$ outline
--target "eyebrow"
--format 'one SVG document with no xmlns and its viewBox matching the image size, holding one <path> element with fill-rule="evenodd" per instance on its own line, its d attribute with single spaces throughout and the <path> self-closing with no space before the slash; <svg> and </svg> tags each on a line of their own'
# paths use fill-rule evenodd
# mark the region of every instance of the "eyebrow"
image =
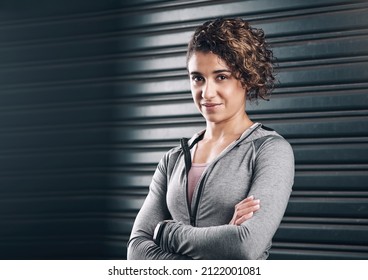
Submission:
<svg viewBox="0 0 368 280">
<path fill-rule="evenodd" d="M 226 69 L 218 69 L 220 70 L 216 70 L 212 72 L 213 74 L 224 73 L 222 72 L 232 73 L 230 70 Z M 194 71 L 189 73 L 192 75 L 201 75 L 203 74 L 197 71 Z"/>
</svg>

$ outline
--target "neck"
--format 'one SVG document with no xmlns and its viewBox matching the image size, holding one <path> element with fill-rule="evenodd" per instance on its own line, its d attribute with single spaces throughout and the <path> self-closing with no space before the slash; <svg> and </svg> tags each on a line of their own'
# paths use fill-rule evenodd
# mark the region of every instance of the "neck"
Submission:
<svg viewBox="0 0 368 280">
<path fill-rule="evenodd" d="M 237 118 L 237 120 L 228 120 L 224 122 L 218 123 L 208 122 L 207 120 L 206 131 L 204 137 L 206 139 L 210 140 L 214 140 L 230 136 L 234 136 L 235 135 L 240 136 L 244 131 L 250 127 L 253 123 L 245 113 L 244 115 L 241 119 Z"/>
</svg>

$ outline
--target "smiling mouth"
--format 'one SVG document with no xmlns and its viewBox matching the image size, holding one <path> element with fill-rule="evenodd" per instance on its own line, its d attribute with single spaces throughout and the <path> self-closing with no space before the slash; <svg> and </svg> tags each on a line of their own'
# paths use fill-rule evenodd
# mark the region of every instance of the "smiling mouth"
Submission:
<svg viewBox="0 0 368 280">
<path fill-rule="evenodd" d="M 202 103 L 201 105 L 205 107 L 211 108 L 209 107 L 215 107 L 221 105 L 221 103 Z"/>
</svg>

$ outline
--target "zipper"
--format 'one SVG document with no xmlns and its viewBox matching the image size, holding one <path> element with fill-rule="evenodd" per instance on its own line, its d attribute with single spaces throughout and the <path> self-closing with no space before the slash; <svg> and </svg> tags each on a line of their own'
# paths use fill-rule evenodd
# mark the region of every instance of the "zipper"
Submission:
<svg viewBox="0 0 368 280">
<path fill-rule="evenodd" d="M 190 218 L 190 224 L 193 225 L 193 219 L 191 211 L 190 206 L 188 195 L 188 174 L 191 167 L 191 157 L 190 150 L 188 146 L 188 139 L 186 138 L 184 138 L 180 140 L 181 142 L 181 146 L 183 150 L 184 156 L 185 165 L 186 179 L 186 193 L 185 191 L 186 197 L 188 213 Z"/>
<path fill-rule="evenodd" d="M 196 215 L 198 210 L 200 199 L 202 192 L 206 175 L 201 179 L 199 186 L 198 185 L 197 197 L 195 202 L 193 214 L 193 219 L 191 216 L 191 222 L 192 226 L 196 226 Z"/>
<path fill-rule="evenodd" d="M 188 174 L 192 164 L 191 154 L 190 153 L 190 149 L 199 141 L 203 139 L 204 135 L 203 133 L 201 136 L 194 140 L 190 147 L 188 145 L 188 138 L 181 138 L 181 146 L 183 150 L 185 163 L 186 179 L 186 194 L 187 206 L 190 219 L 190 223 L 192 226 L 196 226 L 196 216 L 198 209 L 201 196 L 204 185 L 205 180 L 208 175 L 208 171 L 206 174 L 202 174 L 202 178 L 200 179 L 200 183 L 198 187 L 197 195 L 193 211 L 192 213 L 191 209 L 188 196 Z M 228 150 L 226 153 L 222 153 L 208 166 L 207 166 L 206 170 L 209 170 L 211 166 L 217 162 L 223 157 L 227 154 L 227 152 L 231 150 L 239 144 L 237 140 Z M 240 141 L 243 141 L 256 131 L 256 130 L 263 125 L 258 124 L 246 137 Z"/>
<path fill-rule="evenodd" d="M 183 138 L 179 141 L 181 141 L 181 146 L 183 150 L 185 163 L 186 181 L 186 197 L 188 213 L 190 218 L 190 225 L 195 226 L 196 213 L 197 211 L 198 205 L 195 205 L 195 211 L 192 213 L 188 196 L 188 175 L 189 171 L 191 168 L 192 162 L 190 150 L 198 141 L 202 140 L 204 135 L 203 134 L 194 140 L 190 147 L 188 145 L 188 140 L 187 138 Z"/>
</svg>

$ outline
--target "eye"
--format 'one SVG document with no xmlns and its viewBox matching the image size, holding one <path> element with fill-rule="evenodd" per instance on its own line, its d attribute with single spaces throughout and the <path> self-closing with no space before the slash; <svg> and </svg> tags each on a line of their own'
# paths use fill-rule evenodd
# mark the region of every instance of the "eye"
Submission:
<svg viewBox="0 0 368 280">
<path fill-rule="evenodd" d="M 204 78 L 202 76 L 194 75 L 196 76 L 192 76 L 191 80 L 192 78 L 192 81 L 196 82 L 200 82 L 204 81 Z"/>
<path fill-rule="evenodd" d="M 228 79 L 229 78 L 225 75 L 221 74 L 222 75 L 218 75 L 217 78 L 217 79 L 221 81 L 224 80 Z"/>
</svg>

